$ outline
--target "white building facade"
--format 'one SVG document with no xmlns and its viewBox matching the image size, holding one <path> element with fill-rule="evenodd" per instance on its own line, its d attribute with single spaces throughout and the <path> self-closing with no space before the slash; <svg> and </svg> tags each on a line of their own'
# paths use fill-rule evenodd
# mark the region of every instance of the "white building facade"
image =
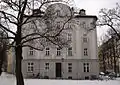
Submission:
<svg viewBox="0 0 120 85">
<path fill-rule="evenodd" d="M 23 75 L 25 78 L 39 74 L 43 77 L 55 78 L 74 79 L 88 79 L 92 76 L 90 75 L 94 75 L 98 76 L 99 72 L 99 66 L 97 50 L 97 40 L 96 27 L 95 25 L 97 18 L 96 16 L 87 15 L 85 14 L 85 10 L 81 10 L 79 14 L 74 14 L 74 17 L 72 18 L 74 25 L 72 24 L 71 26 L 72 30 L 69 30 L 68 38 L 71 42 L 70 47 L 66 47 L 61 49 L 54 47 L 46 46 L 46 47 L 43 51 L 39 51 L 32 49 L 25 47 L 27 48 L 23 48 L 23 54 L 22 69 Z M 57 4 L 51 4 L 53 5 L 49 6 L 47 10 L 48 10 L 52 7 L 56 9 L 54 10 L 58 10 L 58 14 L 65 13 L 62 15 L 69 13 L 67 12 L 70 12 L 65 10 L 70 9 L 70 7 L 60 3 L 55 3 Z M 63 18 L 59 18 L 59 20 L 64 20 Z"/>
</svg>

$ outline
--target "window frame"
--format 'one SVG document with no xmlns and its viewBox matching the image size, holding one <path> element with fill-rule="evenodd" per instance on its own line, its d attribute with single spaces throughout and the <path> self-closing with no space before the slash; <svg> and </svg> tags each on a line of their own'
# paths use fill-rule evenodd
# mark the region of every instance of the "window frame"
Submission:
<svg viewBox="0 0 120 85">
<path fill-rule="evenodd" d="M 45 70 L 49 70 L 49 63 L 45 63 Z"/>
<path fill-rule="evenodd" d="M 90 64 L 88 63 L 83 63 L 83 71 L 86 72 L 90 72 Z"/>
<path fill-rule="evenodd" d="M 61 49 L 59 48 L 58 47 L 56 52 L 57 56 L 61 56 Z"/>
<path fill-rule="evenodd" d="M 84 48 L 84 56 L 88 56 L 88 48 Z"/>
<path fill-rule="evenodd" d="M 31 46 L 29 49 L 29 55 L 32 56 L 34 55 L 34 50 Z"/>
<path fill-rule="evenodd" d="M 72 49 L 72 47 L 69 47 L 68 50 L 68 56 L 73 56 Z"/>
<path fill-rule="evenodd" d="M 48 46 L 45 50 L 45 55 L 48 56 L 50 55 L 50 48 Z"/>
<path fill-rule="evenodd" d="M 67 38 L 68 41 L 72 41 L 72 33 L 68 33 Z"/>
<path fill-rule="evenodd" d="M 87 43 L 88 42 L 88 38 L 87 37 L 83 37 L 83 43 Z"/>
<path fill-rule="evenodd" d="M 27 65 L 27 72 L 33 72 L 34 70 L 34 63 L 32 62 L 28 62 Z"/>
<path fill-rule="evenodd" d="M 68 63 L 68 73 L 72 73 L 72 63 Z"/>
</svg>

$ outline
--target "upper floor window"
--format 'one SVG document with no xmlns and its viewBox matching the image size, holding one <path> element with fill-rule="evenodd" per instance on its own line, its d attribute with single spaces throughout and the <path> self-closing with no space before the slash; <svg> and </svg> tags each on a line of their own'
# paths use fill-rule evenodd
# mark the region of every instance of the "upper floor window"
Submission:
<svg viewBox="0 0 120 85">
<path fill-rule="evenodd" d="M 72 23 L 68 22 L 68 28 L 71 29 L 72 27 L 71 28 L 71 24 Z"/>
<path fill-rule="evenodd" d="M 57 56 L 60 56 L 61 55 L 61 51 L 60 48 L 57 48 Z"/>
<path fill-rule="evenodd" d="M 88 49 L 86 48 L 84 48 L 84 56 L 88 56 Z"/>
<path fill-rule="evenodd" d="M 28 72 L 33 72 L 34 68 L 34 63 L 32 62 L 28 62 L 27 69 Z"/>
<path fill-rule="evenodd" d="M 84 37 L 83 40 L 84 43 L 87 43 L 88 42 L 86 37 Z"/>
<path fill-rule="evenodd" d="M 29 50 L 29 55 L 33 55 L 34 52 L 32 47 L 30 47 Z"/>
<path fill-rule="evenodd" d="M 72 41 L 72 34 L 70 32 L 68 35 L 68 41 Z"/>
<path fill-rule="evenodd" d="M 69 47 L 68 50 L 68 56 L 72 56 L 72 47 Z"/>
<path fill-rule="evenodd" d="M 83 63 L 84 71 L 85 72 L 89 72 L 89 67 L 90 69 L 89 64 L 90 63 Z"/>
<path fill-rule="evenodd" d="M 81 24 L 83 29 L 84 27 L 86 30 L 86 22 L 84 20 Z"/>
<path fill-rule="evenodd" d="M 50 48 L 46 48 L 46 56 L 49 56 L 50 54 Z"/>
</svg>

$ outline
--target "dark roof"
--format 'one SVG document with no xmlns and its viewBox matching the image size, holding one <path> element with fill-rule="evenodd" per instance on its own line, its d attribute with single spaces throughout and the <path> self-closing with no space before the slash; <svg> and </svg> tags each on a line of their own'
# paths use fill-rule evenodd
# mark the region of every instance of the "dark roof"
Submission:
<svg viewBox="0 0 120 85">
<path fill-rule="evenodd" d="M 82 15 L 84 16 L 80 15 L 75 15 L 75 18 L 95 18 L 97 20 L 98 19 L 97 16 L 91 15 Z"/>
<path fill-rule="evenodd" d="M 43 15 L 25 15 L 23 16 L 27 18 L 28 17 L 34 18 L 32 17 L 43 17 Z"/>
</svg>

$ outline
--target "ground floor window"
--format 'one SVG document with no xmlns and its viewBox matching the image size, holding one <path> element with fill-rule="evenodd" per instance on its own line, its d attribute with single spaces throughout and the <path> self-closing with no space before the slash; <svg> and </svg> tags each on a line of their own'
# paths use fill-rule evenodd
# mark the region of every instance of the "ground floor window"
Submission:
<svg viewBox="0 0 120 85">
<path fill-rule="evenodd" d="M 72 71 L 72 63 L 68 63 L 68 72 L 71 73 Z"/>
<path fill-rule="evenodd" d="M 28 72 L 33 72 L 34 68 L 34 63 L 32 62 L 28 62 L 27 69 Z"/>
<path fill-rule="evenodd" d="M 72 79 L 72 76 L 69 76 L 68 79 Z"/>
<path fill-rule="evenodd" d="M 89 67 L 90 69 L 89 64 L 90 63 L 83 63 L 84 71 L 85 72 L 89 72 Z"/>
<path fill-rule="evenodd" d="M 89 78 L 89 76 L 85 76 L 85 79 L 88 80 Z"/>
<path fill-rule="evenodd" d="M 49 70 L 49 63 L 45 63 L 45 69 L 48 70 Z"/>
</svg>

